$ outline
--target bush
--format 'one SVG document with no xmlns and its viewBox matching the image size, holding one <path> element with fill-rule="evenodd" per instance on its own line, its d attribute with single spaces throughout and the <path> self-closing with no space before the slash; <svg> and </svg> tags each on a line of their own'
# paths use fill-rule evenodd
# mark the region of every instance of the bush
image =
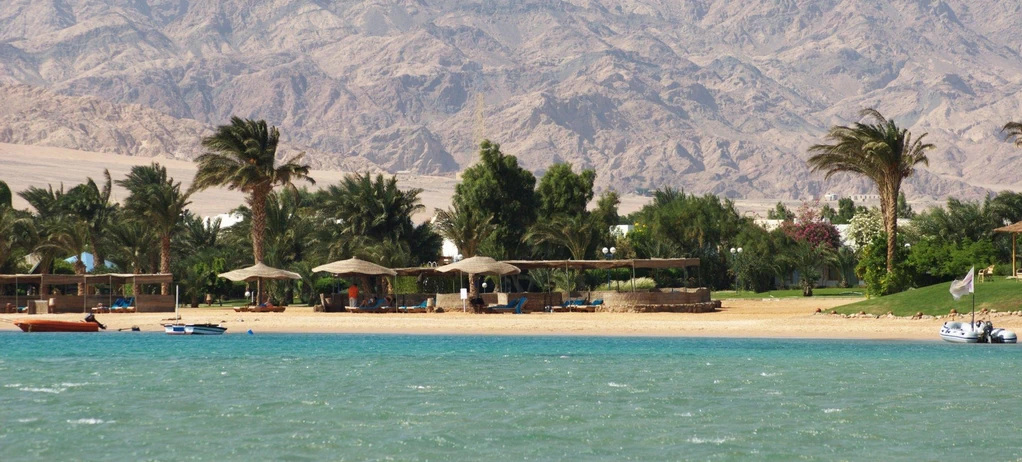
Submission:
<svg viewBox="0 0 1022 462">
<path fill-rule="evenodd" d="M 638 277 L 638 278 L 620 281 L 620 287 L 622 291 L 631 291 L 633 281 L 635 285 L 635 290 L 641 290 L 646 291 L 656 289 L 657 285 L 653 278 L 646 277 Z M 608 289 L 607 282 L 597 286 L 593 289 L 597 291 L 617 290 L 618 285 L 618 281 L 612 281 Z"/>
</svg>

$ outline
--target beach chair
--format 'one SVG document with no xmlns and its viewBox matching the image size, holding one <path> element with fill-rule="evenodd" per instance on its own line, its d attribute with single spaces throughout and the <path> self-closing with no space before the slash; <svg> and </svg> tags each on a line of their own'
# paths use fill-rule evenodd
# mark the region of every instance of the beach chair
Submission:
<svg viewBox="0 0 1022 462">
<path fill-rule="evenodd" d="M 376 300 L 376 302 L 370 305 L 361 305 L 355 308 L 354 311 L 363 312 L 382 312 L 385 310 L 387 301 L 385 297 L 381 297 Z"/>
<path fill-rule="evenodd" d="M 573 307 L 573 309 L 582 312 L 595 312 L 597 307 L 603 304 L 603 299 L 596 299 L 591 302 L 587 303 L 582 303 L 578 305 Z"/>
<path fill-rule="evenodd" d="M 256 312 L 260 312 L 264 313 L 269 312 L 273 312 L 280 313 L 285 311 L 286 307 L 273 305 L 272 302 L 267 302 L 253 308 L 249 311 Z"/>
<path fill-rule="evenodd" d="M 412 306 L 402 306 L 397 308 L 398 312 L 413 313 L 425 313 L 427 309 L 427 305 L 428 299 L 427 300 L 423 300 L 420 304 Z"/>
<path fill-rule="evenodd" d="M 511 301 L 506 305 L 497 305 L 489 307 L 490 311 L 498 313 L 508 312 L 512 312 L 516 314 L 522 314 L 522 308 L 527 301 L 527 297 L 521 297 Z"/>
</svg>

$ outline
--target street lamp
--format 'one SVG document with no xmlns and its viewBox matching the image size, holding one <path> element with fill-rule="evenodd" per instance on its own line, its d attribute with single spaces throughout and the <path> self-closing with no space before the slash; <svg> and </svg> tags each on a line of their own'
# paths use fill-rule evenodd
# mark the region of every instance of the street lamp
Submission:
<svg viewBox="0 0 1022 462">
<path fill-rule="evenodd" d="M 616 252 L 616 248 L 614 247 L 609 248 L 603 246 L 602 251 L 606 259 L 611 260 Z M 607 280 L 608 278 L 607 288 L 608 292 L 610 289 L 611 279 L 611 275 L 610 268 L 607 268 Z"/>
<path fill-rule="evenodd" d="M 744 250 L 740 247 L 736 248 L 731 248 L 730 252 L 733 258 L 733 265 L 735 273 L 735 285 L 736 295 L 739 291 L 739 278 L 737 260 L 743 251 Z"/>
</svg>

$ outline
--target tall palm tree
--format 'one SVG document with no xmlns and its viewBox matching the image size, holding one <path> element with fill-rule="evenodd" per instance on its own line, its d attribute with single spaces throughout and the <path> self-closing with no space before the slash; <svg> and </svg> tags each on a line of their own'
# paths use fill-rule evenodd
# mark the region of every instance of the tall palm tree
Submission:
<svg viewBox="0 0 1022 462">
<path fill-rule="evenodd" d="M 143 220 L 156 230 L 160 240 L 160 273 L 169 274 L 171 270 L 171 241 L 173 233 L 180 223 L 188 205 L 191 191 L 181 191 L 181 182 L 174 182 L 173 178 L 168 177 L 166 168 L 157 163 L 146 166 L 133 166 L 124 180 L 118 180 L 117 184 L 128 190 L 130 194 L 125 201 L 125 207 L 129 213 Z M 169 284 L 161 284 L 161 292 L 164 296 L 169 294 Z"/>
<path fill-rule="evenodd" d="M 837 173 L 852 173 L 867 177 L 877 185 L 881 202 L 881 210 L 887 235 L 887 272 L 892 272 L 894 266 L 897 224 L 897 201 L 902 181 L 914 173 L 916 165 L 929 165 L 924 151 L 935 148 L 934 144 L 924 143 L 925 133 L 914 140 L 909 130 L 898 127 L 894 121 L 886 118 L 874 108 L 861 110 L 860 117 L 870 119 L 873 123 L 858 122 L 851 126 L 833 126 L 825 137 L 832 144 L 818 144 L 810 147 L 809 152 L 813 154 L 807 161 L 813 172 L 824 171 L 826 180 Z"/>
<path fill-rule="evenodd" d="M 452 241 L 465 258 L 476 256 L 481 245 L 496 228 L 492 221 L 492 217 L 484 216 L 479 212 L 464 208 L 455 203 L 452 209 L 445 210 L 437 209 L 435 221 L 436 230 L 441 236 Z"/>
<path fill-rule="evenodd" d="M 293 186 L 294 181 L 303 179 L 315 184 L 314 180 L 309 176 L 309 166 L 297 163 L 305 154 L 299 154 L 276 166 L 276 152 L 280 134 L 276 127 L 268 127 L 264 120 L 255 121 L 232 116 L 231 124 L 219 126 L 215 134 L 202 139 L 202 145 L 210 151 L 197 158 L 198 168 L 192 187 L 193 192 L 216 186 L 225 186 L 231 190 L 238 190 L 248 195 L 247 202 L 252 211 L 252 226 L 251 231 L 254 261 L 261 262 L 264 256 L 263 240 L 266 228 L 266 199 L 275 186 Z"/>
</svg>

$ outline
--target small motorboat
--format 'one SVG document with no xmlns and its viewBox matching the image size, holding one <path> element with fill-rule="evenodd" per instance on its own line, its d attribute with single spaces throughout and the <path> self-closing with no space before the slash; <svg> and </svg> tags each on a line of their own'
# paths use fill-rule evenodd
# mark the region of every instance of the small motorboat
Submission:
<svg viewBox="0 0 1022 462">
<path fill-rule="evenodd" d="M 944 323 L 940 331 L 941 338 L 948 342 L 957 343 L 1017 343 L 1017 335 L 1012 331 L 1001 328 L 994 328 L 990 321 L 980 321 L 975 323 L 950 321 Z"/>
<path fill-rule="evenodd" d="M 83 321 L 67 321 L 40 319 L 21 320 L 13 323 L 25 332 L 98 332 L 99 329 L 106 329 L 106 326 L 98 322 L 93 314 L 89 314 Z"/>
<path fill-rule="evenodd" d="M 166 333 L 172 335 L 222 335 L 228 328 L 218 324 L 204 323 L 206 324 L 192 324 L 175 323 L 164 325 Z"/>
</svg>

